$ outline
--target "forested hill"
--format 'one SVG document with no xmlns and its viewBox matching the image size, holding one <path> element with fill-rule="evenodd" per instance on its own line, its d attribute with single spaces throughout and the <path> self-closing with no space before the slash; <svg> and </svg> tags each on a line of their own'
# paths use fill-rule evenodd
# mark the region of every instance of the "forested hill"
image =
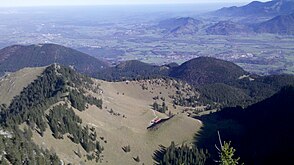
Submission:
<svg viewBox="0 0 294 165">
<path fill-rule="evenodd" d="M 63 65 L 72 67 L 79 72 L 91 75 L 95 72 L 102 69 L 107 67 L 106 63 L 103 62 L 91 56 L 70 48 L 54 44 L 40 44 L 38 45 L 30 45 L 26 46 L 20 45 L 15 45 L 4 48 L 0 50 L 0 74 L 3 74 L 5 72 L 13 72 L 26 67 L 33 67 L 46 66 L 50 65 L 54 63 L 58 63 Z"/>
<path fill-rule="evenodd" d="M 209 57 L 200 57 L 188 61 L 184 63 L 178 67 L 173 69 L 173 70 L 170 74 L 171 77 L 180 79 L 188 82 L 189 83 L 193 85 L 202 84 L 221 83 L 233 81 L 239 78 L 239 77 L 248 73 L 242 69 L 242 68 L 235 64 L 234 63 Z"/>
<path fill-rule="evenodd" d="M 252 75 L 247 77 L 241 78 L 234 81 L 231 81 L 227 83 L 222 83 L 206 84 L 196 87 L 202 95 L 203 102 L 212 102 L 210 101 L 216 102 L 223 107 L 230 106 L 241 106 L 245 107 L 249 105 L 263 100 L 273 95 L 277 92 L 283 87 L 289 85 L 294 85 L 294 75 L 278 75 L 260 76 Z"/>
<path fill-rule="evenodd" d="M 55 64 L 46 68 L 44 72 L 34 81 L 24 89 L 19 95 L 14 98 L 9 106 L 2 105 L 1 110 L 1 128 L 5 131 L 11 132 L 12 138 L 8 137 L 1 137 L 1 153 L 5 153 L 1 159 L 12 164 L 22 164 L 23 162 L 27 162 L 27 164 L 61 164 L 57 156 L 53 157 L 55 154 L 51 152 L 47 154 L 46 152 L 39 149 L 31 140 L 32 132 L 38 132 L 40 136 L 44 136 L 44 132 L 49 129 L 52 133 L 52 136 L 57 139 L 63 139 L 66 133 L 71 140 L 73 144 L 80 144 L 86 153 L 93 155 L 90 159 L 95 159 L 98 163 L 99 156 L 103 149 L 99 143 L 97 136 L 93 134 L 93 130 L 89 130 L 89 128 L 82 126 L 82 120 L 74 112 L 73 108 L 83 112 L 87 105 L 94 105 L 102 109 L 102 100 L 86 94 L 86 91 L 97 90 L 90 78 L 77 73 L 71 69 Z M 21 131 L 18 126 L 25 123 L 25 130 Z M 38 149 L 37 155 L 32 153 L 34 153 L 34 148 Z M 39 158 L 40 154 L 44 154 L 44 158 Z"/>
<path fill-rule="evenodd" d="M 201 132 L 199 133 L 197 145 L 201 147 L 208 148 L 213 153 L 215 150 L 214 144 L 218 144 L 217 135 L 217 131 L 220 131 L 222 140 L 232 141 L 232 145 L 236 148 L 237 154 L 245 164 L 278 164 L 289 165 L 294 163 L 293 157 L 294 157 L 293 151 L 294 147 L 293 138 L 294 140 L 294 127 L 293 123 L 294 117 L 294 107 L 293 103 L 294 97 L 294 86 L 287 86 L 271 97 L 258 103 L 252 105 L 245 109 L 240 107 L 232 108 L 225 108 L 219 112 L 201 117 L 201 119 L 204 123 L 204 126 Z"/>
</svg>

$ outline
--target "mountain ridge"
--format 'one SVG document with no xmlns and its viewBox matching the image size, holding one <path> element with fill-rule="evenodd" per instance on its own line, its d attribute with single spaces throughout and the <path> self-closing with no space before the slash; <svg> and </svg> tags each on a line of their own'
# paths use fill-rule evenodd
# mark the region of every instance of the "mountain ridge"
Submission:
<svg viewBox="0 0 294 165">
<path fill-rule="evenodd" d="M 294 9 L 294 1 L 290 0 L 275 0 L 273 1 L 262 2 L 256 1 L 250 2 L 249 4 L 242 6 L 238 7 L 236 6 L 230 7 L 226 7 L 218 10 L 214 12 L 215 15 L 232 16 L 274 16 L 293 13 Z"/>
</svg>

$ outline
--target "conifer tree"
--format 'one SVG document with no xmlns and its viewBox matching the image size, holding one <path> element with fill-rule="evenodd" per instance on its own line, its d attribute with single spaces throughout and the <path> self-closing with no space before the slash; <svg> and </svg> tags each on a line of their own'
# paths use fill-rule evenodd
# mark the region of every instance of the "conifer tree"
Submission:
<svg viewBox="0 0 294 165">
<path fill-rule="evenodd" d="M 226 142 L 225 140 L 223 145 L 221 139 L 219 132 L 218 131 L 219 140 L 221 148 L 222 149 L 219 149 L 216 147 L 219 152 L 219 154 L 220 160 L 218 161 L 220 165 L 238 165 L 239 163 L 240 158 L 239 157 L 237 158 L 233 158 L 236 151 L 233 147 L 230 146 L 231 142 Z"/>
</svg>

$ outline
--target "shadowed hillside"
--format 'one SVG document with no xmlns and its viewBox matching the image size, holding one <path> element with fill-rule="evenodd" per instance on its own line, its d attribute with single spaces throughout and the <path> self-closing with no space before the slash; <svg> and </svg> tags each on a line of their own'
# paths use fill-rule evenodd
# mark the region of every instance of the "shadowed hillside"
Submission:
<svg viewBox="0 0 294 165">
<path fill-rule="evenodd" d="M 277 92 L 284 86 L 290 85 L 294 85 L 294 75 L 280 75 L 262 76 L 258 76 L 250 75 L 252 76 L 237 79 L 237 80 L 224 83 L 205 84 L 197 87 L 199 91 L 203 96 L 202 98 L 204 102 L 211 102 L 211 101 L 215 102 L 220 103 L 222 107 L 231 106 L 243 106 L 245 107 L 249 105 L 260 101 L 273 95 Z"/>
<path fill-rule="evenodd" d="M 294 128 L 292 123 L 294 114 L 293 108 L 294 92 L 294 86 L 289 86 L 284 88 L 279 92 L 268 99 L 252 105 L 245 109 L 240 107 L 223 109 L 219 112 L 200 117 L 204 124 L 204 126 L 197 136 L 197 146 L 210 149 L 208 150 L 216 157 L 216 150 L 213 144 L 218 144 L 217 131 L 220 131 L 222 140 L 231 141 L 237 151 L 237 155 L 241 157 L 241 161 L 249 164 L 293 164 L 293 152 L 294 146 L 292 142 L 291 142 L 294 137 Z"/>
</svg>

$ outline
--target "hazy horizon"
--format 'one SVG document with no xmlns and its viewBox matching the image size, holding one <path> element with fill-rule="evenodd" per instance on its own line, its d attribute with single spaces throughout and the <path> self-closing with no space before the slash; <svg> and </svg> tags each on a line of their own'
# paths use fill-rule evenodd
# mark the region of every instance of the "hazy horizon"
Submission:
<svg viewBox="0 0 294 165">
<path fill-rule="evenodd" d="M 2 0 L 0 4 L 0 7 L 22 7 L 27 6 L 25 7 L 34 6 L 79 6 L 100 5 L 134 5 L 155 4 L 200 4 L 219 3 L 238 4 L 251 2 L 253 0 L 135 0 L 83 0 L 41 0 L 43 1 L 37 0 L 25 0 L 27 1 L 19 0 Z M 259 0 L 263 2 L 270 0 Z"/>
</svg>

